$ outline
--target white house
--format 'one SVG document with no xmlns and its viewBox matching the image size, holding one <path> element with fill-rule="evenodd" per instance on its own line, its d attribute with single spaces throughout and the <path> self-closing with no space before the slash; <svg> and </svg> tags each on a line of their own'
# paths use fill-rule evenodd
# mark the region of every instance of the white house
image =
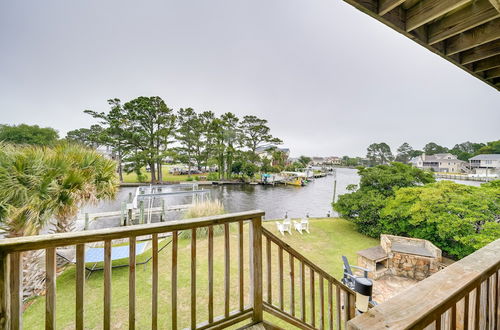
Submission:
<svg viewBox="0 0 500 330">
<path fill-rule="evenodd" d="M 449 153 L 445 153 L 430 155 L 426 155 L 425 153 L 421 155 L 413 158 L 409 161 L 413 166 L 425 170 L 432 170 L 436 172 L 459 173 L 466 171 L 466 162 L 458 159 L 455 155 Z"/>
<path fill-rule="evenodd" d="M 474 172 L 477 176 L 486 177 L 498 177 L 500 174 L 500 154 L 482 154 L 473 157 L 469 159 L 469 163 L 470 167 Z"/>
</svg>

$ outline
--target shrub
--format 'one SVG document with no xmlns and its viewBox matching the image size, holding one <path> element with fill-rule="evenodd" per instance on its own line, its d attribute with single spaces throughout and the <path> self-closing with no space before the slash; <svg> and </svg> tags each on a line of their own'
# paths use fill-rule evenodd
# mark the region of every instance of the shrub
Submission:
<svg viewBox="0 0 500 330">
<path fill-rule="evenodd" d="M 198 203 L 189 208 L 184 215 L 184 219 L 188 219 L 195 218 L 211 216 L 224 214 L 225 212 L 223 204 L 218 200 L 211 200 Z M 197 228 L 197 237 L 199 238 L 208 237 L 208 227 Z M 214 235 L 218 235 L 223 233 L 224 229 L 222 225 L 213 226 L 214 231 Z M 192 230 L 186 230 L 180 233 L 180 238 L 191 238 Z"/>
<path fill-rule="evenodd" d="M 218 173 L 214 172 L 212 172 L 207 175 L 207 180 L 210 181 L 214 181 L 218 180 L 219 176 L 218 178 Z"/>
</svg>

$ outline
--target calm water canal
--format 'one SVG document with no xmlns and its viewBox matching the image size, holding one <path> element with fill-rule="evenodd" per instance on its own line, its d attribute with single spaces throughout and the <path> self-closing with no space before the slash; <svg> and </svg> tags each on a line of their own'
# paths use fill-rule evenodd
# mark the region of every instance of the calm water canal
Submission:
<svg viewBox="0 0 500 330">
<path fill-rule="evenodd" d="M 210 198 L 221 200 L 227 213 L 259 209 L 266 212 L 265 219 L 283 218 L 286 212 L 291 218 L 302 217 L 308 213 L 312 217 L 326 217 L 328 213 L 335 215 L 331 207 L 334 187 L 334 176 L 329 176 L 322 178 L 318 178 L 303 187 L 279 185 L 275 186 L 251 185 L 224 185 L 200 186 L 201 189 L 210 191 Z M 121 202 L 127 200 L 130 192 L 134 194 L 136 187 L 121 188 L 115 200 L 102 202 L 98 205 L 86 207 L 81 211 L 90 213 L 120 210 Z M 346 193 L 346 185 L 359 183 L 359 177 L 356 169 L 337 168 L 337 196 Z M 117 216 L 113 218 L 101 218 L 91 223 L 90 228 L 98 228 L 120 226 L 120 220 Z M 192 196 L 165 196 L 166 206 L 192 203 Z M 190 190 L 191 186 L 181 185 L 173 185 L 168 187 L 168 191 L 177 191 Z M 170 211 L 167 215 L 167 219 L 178 219 L 183 217 L 181 212 Z M 459 181 L 459 183 L 474 185 L 479 185 L 479 182 L 467 181 Z M 159 199 L 154 205 L 159 206 Z M 153 217 L 153 222 L 158 220 Z"/>
</svg>

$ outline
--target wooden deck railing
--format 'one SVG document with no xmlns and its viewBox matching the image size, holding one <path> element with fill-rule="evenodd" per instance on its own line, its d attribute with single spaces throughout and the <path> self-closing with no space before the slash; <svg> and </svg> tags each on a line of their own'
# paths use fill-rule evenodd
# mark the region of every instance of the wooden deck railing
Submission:
<svg viewBox="0 0 500 330">
<path fill-rule="evenodd" d="M 351 320 L 348 324 L 348 329 L 496 329 L 500 328 L 499 284 L 500 254 L 500 238 L 467 257 L 449 266 L 389 300 L 371 309 L 366 313 Z"/>
<path fill-rule="evenodd" d="M 266 239 L 265 251 L 266 269 L 265 279 L 266 297 L 264 304 L 264 311 L 278 317 L 291 324 L 304 329 L 339 329 L 344 328 L 345 323 L 355 316 L 355 293 L 343 284 L 309 260 L 293 248 L 264 228 L 263 235 Z M 277 276 L 273 267 L 273 258 L 278 259 Z M 285 280 L 284 275 L 285 267 L 289 278 Z M 296 294 L 295 286 L 298 286 L 298 294 Z M 277 292 L 277 297 L 273 296 L 273 292 Z M 286 252 L 288 258 L 284 257 Z M 287 280 L 288 285 L 284 286 Z M 276 253 L 272 254 L 273 249 Z M 288 261 L 288 265 L 284 265 Z"/>
<path fill-rule="evenodd" d="M 151 317 L 151 329 L 159 328 L 159 316 L 166 317 L 159 310 L 165 311 L 159 303 L 159 279 L 170 275 L 171 289 L 171 305 L 166 326 L 176 329 L 181 326 L 179 316 L 183 316 L 184 323 L 189 322 L 190 329 L 222 328 L 245 320 L 254 323 L 262 321 L 264 310 L 301 328 L 324 328 L 327 320 L 330 328 L 340 325 L 354 316 L 354 297 L 353 292 L 268 231 L 262 228 L 262 210 L 195 219 L 88 231 L 5 239 L 0 242 L 0 329 L 23 329 L 23 253 L 35 250 L 45 250 L 45 292 L 45 329 L 55 329 L 58 308 L 68 308 L 56 306 L 56 248 L 75 245 L 75 257 L 76 261 L 74 325 L 76 329 L 85 329 L 85 293 L 86 289 L 85 262 L 85 244 L 104 242 L 103 311 L 102 327 L 110 330 L 112 323 L 112 292 L 117 289 L 112 287 L 112 240 L 129 241 L 128 325 L 130 329 L 136 328 L 138 313 L 144 313 L 144 307 L 137 307 L 136 288 L 136 243 L 139 238 L 151 238 L 151 310 L 147 312 Z M 190 244 L 190 268 L 188 273 L 190 278 L 189 298 L 179 295 L 179 285 L 188 283 L 179 283 L 179 235 L 182 231 L 191 231 Z M 214 300 L 214 250 L 214 226 L 223 226 L 223 282 L 223 301 Z M 274 305 L 271 293 L 271 243 L 279 248 L 279 304 Z M 166 274 L 159 274 L 159 238 L 166 233 L 171 233 L 171 262 Z M 291 267 L 290 276 L 291 289 L 288 293 L 292 308 L 286 311 L 284 304 L 284 277 L 283 252 L 288 254 Z M 209 254 L 200 256 L 197 250 L 197 229 L 206 227 L 208 232 L 205 242 Z M 208 299 L 206 305 L 198 306 L 197 279 L 203 277 L 207 283 Z M 265 303 L 263 297 L 263 245 L 262 238 L 266 238 L 268 295 Z M 237 249 L 237 291 L 231 284 L 231 247 Z M 295 260 L 299 266 L 300 314 L 295 312 L 296 299 L 295 290 Z M 185 309 L 179 314 L 179 302 L 182 298 L 190 303 L 189 313 Z M 207 319 L 198 320 L 198 309 L 208 310 Z M 207 261 L 207 269 L 202 271 L 196 264 L 202 259 Z M 231 246 L 230 241 L 230 227 L 239 241 Z M 310 281 L 309 298 L 306 304 L 306 277 Z M 222 315 L 215 315 L 214 306 L 224 306 Z M 244 238 L 244 223 L 248 223 L 248 240 Z M 245 278 L 245 260 L 250 274 L 247 284 Z M 244 248 L 248 249 L 248 260 L 244 255 Z M 325 300 L 327 305 L 328 321 L 325 315 Z M 335 303 L 333 296 L 333 287 L 335 287 Z M 314 295 L 319 289 L 319 297 Z M 310 308 L 308 316 L 305 308 Z M 187 322 L 186 313 L 190 314 Z"/>
</svg>

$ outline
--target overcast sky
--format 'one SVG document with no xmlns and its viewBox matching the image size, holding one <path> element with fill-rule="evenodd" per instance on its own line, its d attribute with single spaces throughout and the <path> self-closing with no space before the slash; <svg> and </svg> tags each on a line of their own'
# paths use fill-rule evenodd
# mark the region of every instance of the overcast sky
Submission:
<svg viewBox="0 0 500 330">
<path fill-rule="evenodd" d="M 282 139 L 293 155 L 365 155 L 367 146 L 373 142 L 386 141 L 395 149 L 404 141 L 419 149 L 430 140 L 447 146 L 466 141 L 489 141 L 500 139 L 500 93 L 467 73 L 340 0 L 228 0 L 126 1 L 122 0 L 68 1 L 5 1 L 0 1 L 0 122 L 11 124 L 26 123 L 55 127 L 63 137 L 68 130 L 89 126 L 93 121 L 83 110 L 107 111 L 107 99 L 116 97 L 126 101 L 138 96 L 161 96 L 171 108 L 192 107 L 198 111 L 211 110 L 218 114 L 230 111 L 239 115 L 252 114 L 268 119 L 273 133 Z"/>
</svg>

